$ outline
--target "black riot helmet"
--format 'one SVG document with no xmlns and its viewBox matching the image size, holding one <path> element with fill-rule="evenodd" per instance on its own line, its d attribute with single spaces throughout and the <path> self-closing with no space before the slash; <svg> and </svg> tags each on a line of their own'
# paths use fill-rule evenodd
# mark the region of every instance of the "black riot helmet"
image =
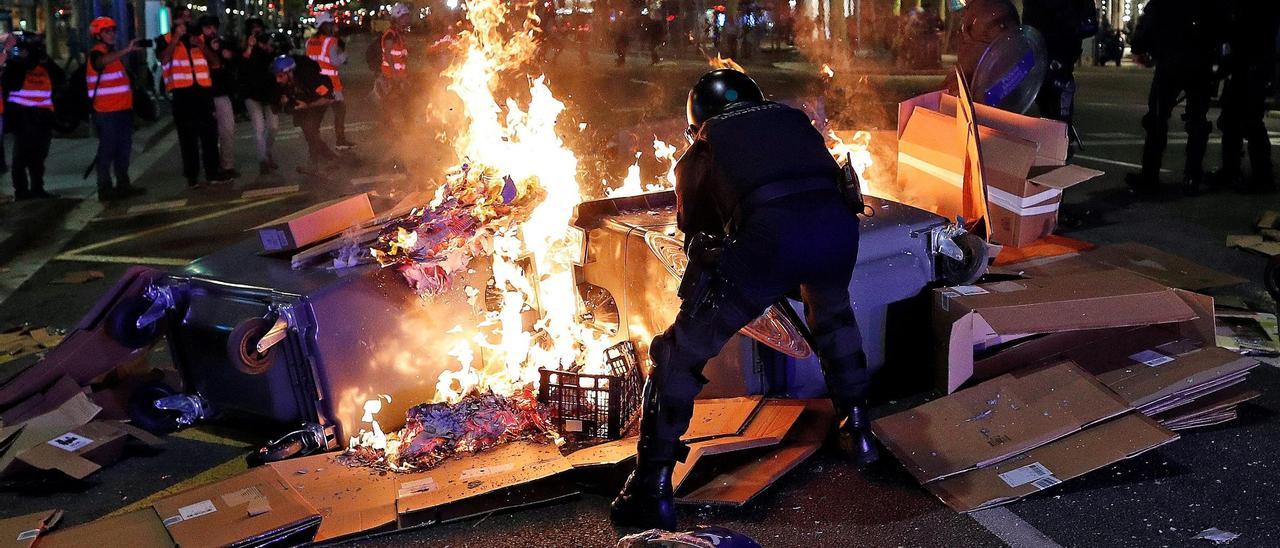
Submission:
<svg viewBox="0 0 1280 548">
<path fill-rule="evenodd" d="M 763 93 L 755 81 L 742 72 L 731 69 L 718 69 L 704 74 L 689 92 L 687 104 L 687 116 L 690 126 L 699 127 L 707 120 L 728 110 L 736 104 L 743 104 L 764 101 Z"/>
</svg>

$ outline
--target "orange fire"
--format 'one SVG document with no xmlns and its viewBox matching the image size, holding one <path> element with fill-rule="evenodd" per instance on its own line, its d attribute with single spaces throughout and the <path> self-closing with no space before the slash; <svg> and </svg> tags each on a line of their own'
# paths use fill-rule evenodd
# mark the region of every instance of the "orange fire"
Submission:
<svg viewBox="0 0 1280 548">
<path fill-rule="evenodd" d="M 834 131 L 828 131 L 829 144 L 828 145 L 829 151 L 838 162 L 850 162 L 855 172 L 858 176 L 863 194 L 870 195 L 875 195 L 874 186 L 868 177 L 867 170 L 874 163 L 870 149 L 872 135 L 869 131 L 855 131 L 848 142 L 844 140 Z"/>
<path fill-rule="evenodd" d="M 730 58 L 724 58 L 718 53 L 715 58 L 708 59 L 710 66 L 715 69 L 721 69 L 726 68 L 736 70 L 743 73 L 747 72 L 747 70 Z"/>
<path fill-rule="evenodd" d="M 607 190 L 607 196 L 612 198 L 637 195 L 675 189 L 675 168 L 677 148 L 655 138 L 653 145 L 655 158 L 667 164 L 667 169 L 664 175 L 658 180 L 646 183 L 642 181 L 639 161 L 643 156 L 643 152 L 635 152 L 636 161 L 629 168 L 621 186 Z"/>
<path fill-rule="evenodd" d="M 835 77 L 835 72 L 830 65 L 824 63 L 820 70 L 820 74 L 824 76 L 829 79 Z"/>
</svg>

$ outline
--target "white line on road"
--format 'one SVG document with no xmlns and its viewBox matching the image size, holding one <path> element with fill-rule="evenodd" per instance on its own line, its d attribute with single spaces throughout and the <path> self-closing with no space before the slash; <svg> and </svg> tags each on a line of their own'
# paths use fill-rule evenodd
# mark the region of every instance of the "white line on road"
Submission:
<svg viewBox="0 0 1280 548">
<path fill-rule="evenodd" d="M 1019 517 L 1011 511 L 1004 507 L 997 507 L 975 512 L 969 514 L 973 519 L 1012 548 L 1061 548 L 1063 547 Z"/>
<path fill-rule="evenodd" d="M 393 173 L 389 174 L 384 174 L 368 176 L 350 179 L 350 185 L 367 185 L 385 182 L 399 182 L 407 179 L 407 176 L 401 173 Z"/>
<path fill-rule="evenodd" d="M 184 266 L 190 263 L 191 259 L 170 258 L 162 257 L 117 256 L 86 254 L 63 254 L 55 258 L 61 261 L 69 261 L 103 263 L 137 265 L 174 266 Z"/>
<path fill-rule="evenodd" d="M 262 188 L 258 189 L 248 190 L 242 193 L 241 198 L 255 198 L 285 194 L 292 194 L 300 191 L 300 185 L 294 185 Z"/>
<path fill-rule="evenodd" d="M 261 201 L 253 202 L 168 224 L 155 227 L 84 246 L 62 253 L 58 258 L 80 255 L 85 252 L 166 231 L 176 228 L 209 220 L 240 211 L 280 201 L 288 198 L 286 195 Z"/>
<path fill-rule="evenodd" d="M 1076 154 L 1072 159 L 1079 159 L 1088 161 L 1139 169 L 1143 167 L 1139 164 L 1086 155 Z M 1161 168 L 1161 173 L 1168 173 L 1170 170 Z"/>
<path fill-rule="evenodd" d="M 173 209 L 183 207 L 189 203 L 187 199 L 176 200 L 152 203 L 133 206 L 127 209 L 126 213 L 130 215 L 155 211 Z"/>
</svg>

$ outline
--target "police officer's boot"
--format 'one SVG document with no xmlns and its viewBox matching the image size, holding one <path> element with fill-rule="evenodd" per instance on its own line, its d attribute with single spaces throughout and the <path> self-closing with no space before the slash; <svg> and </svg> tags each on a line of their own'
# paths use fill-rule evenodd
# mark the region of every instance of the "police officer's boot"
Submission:
<svg viewBox="0 0 1280 548">
<path fill-rule="evenodd" d="M 841 414 L 842 420 L 837 433 L 839 446 L 842 452 L 855 463 L 858 469 L 862 470 L 870 466 L 879 460 L 880 456 L 878 446 L 870 431 L 870 422 L 865 407 L 861 405 L 854 405 Z"/>
<path fill-rule="evenodd" d="M 641 408 L 640 434 L 637 450 L 637 467 L 628 478 L 619 494 L 612 503 L 610 509 L 611 520 L 615 525 L 639 527 L 645 529 L 658 528 L 670 531 L 676 528 L 676 517 L 672 479 L 674 460 L 662 454 L 655 458 L 654 449 L 660 441 L 655 434 L 658 409 L 657 395 L 652 377 L 644 384 Z"/>
</svg>

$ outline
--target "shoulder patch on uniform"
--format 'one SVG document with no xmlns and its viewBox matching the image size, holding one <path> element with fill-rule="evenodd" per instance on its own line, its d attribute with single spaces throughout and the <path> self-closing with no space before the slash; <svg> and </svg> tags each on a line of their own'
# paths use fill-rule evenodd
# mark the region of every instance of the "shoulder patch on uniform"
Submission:
<svg viewBox="0 0 1280 548">
<path fill-rule="evenodd" d="M 315 88 L 315 92 L 319 95 L 325 95 L 329 92 L 329 88 L 324 85 L 320 85 Z"/>
</svg>

